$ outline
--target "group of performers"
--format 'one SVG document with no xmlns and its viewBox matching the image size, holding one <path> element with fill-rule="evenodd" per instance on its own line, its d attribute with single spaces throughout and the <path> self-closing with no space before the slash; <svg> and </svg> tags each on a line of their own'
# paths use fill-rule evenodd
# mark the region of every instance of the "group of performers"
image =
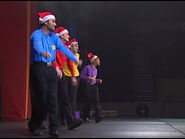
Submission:
<svg viewBox="0 0 185 139">
<path fill-rule="evenodd" d="M 102 84 L 102 80 L 97 78 L 97 67 L 100 66 L 100 60 L 98 56 L 91 53 L 86 54 L 91 64 L 86 65 L 82 70 L 80 74 L 78 67 L 82 65 L 82 61 L 78 52 L 79 48 L 79 42 L 74 38 L 71 39 L 69 31 L 63 26 L 56 28 L 56 19 L 54 15 L 49 12 L 43 12 L 39 13 L 38 12 L 40 28 L 34 31 L 31 35 L 31 50 L 32 62 L 30 68 L 30 88 L 31 96 L 32 112 L 31 117 L 28 123 L 28 128 L 30 133 L 34 136 L 44 136 L 44 129 L 49 129 L 49 135 L 55 137 L 59 137 L 59 128 L 61 124 L 66 124 L 69 130 L 71 130 L 81 125 L 83 121 L 90 122 L 89 116 L 90 116 L 91 105 L 93 106 L 95 113 L 95 122 L 97 123 L 102 120 L 101 107 L 99 97 L 99 92 L 98 85 Z M 76 107 L 77 103 L 76 100 L 77 96 L 78 88 L 80 82 L 84 82 L 83 86 L 85 94 L 84 96 L 85 100 L 83 112 L 82 119 L 77 119 L 75 116 Z M 45 120 L 48 115 L 48 120 L 49 126 L 45 125 Z"/>
</svg>

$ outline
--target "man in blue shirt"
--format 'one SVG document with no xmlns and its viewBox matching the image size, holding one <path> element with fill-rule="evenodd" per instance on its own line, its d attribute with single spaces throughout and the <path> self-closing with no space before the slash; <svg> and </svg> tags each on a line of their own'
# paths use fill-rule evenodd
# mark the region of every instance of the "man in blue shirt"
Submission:
<svg viewBox="0 0 185 139">
<path fill-rule="evenodd" d="M 58 129 L 58 120 L 57 116 L 58 112 L 57 103 L 57 74 L 55 68 L 51 65 L 53 64 L 51 63 L 55 61 L 56 53 L 56 49 L 57 49 L 67 56 L 70 59 L 78 64 L 79 62 L 78 60 L 70 50 L 66 48 L 59 38 L 54 32 L 56 26 L 56 22 L 54 14 L 53 16 L 50 12 L 45 12 L 41 13 L 38 13 L 39 17 L 40 17 L 39 20 L 41 24 L 41 28 L 33 32 L 31 36 L 31 47 L 32 59 L 33 61 L 30 67 L 30 87 L 31 95 L 32 113 L 31 118 L 28 124 L 29 131 L 31 132 L 33 136 L 42 136 L 43 132 L 40 127 L 42 122 L 45 118 L 48 112 L 49 114 L 49 133 L 51 136 L 58 137 L 59 132 Z"/>
</svg>

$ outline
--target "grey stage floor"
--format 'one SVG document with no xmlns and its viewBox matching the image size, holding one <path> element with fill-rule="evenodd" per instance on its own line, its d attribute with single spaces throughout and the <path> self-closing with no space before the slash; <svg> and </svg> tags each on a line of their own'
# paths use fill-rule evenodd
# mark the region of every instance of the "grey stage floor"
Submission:
<svg viewBox="0 0 185 139">
<path fill-rule="evenodd" d="M 92 121 L 89 123 L 84 123 L 79 127 L 73 130 L 67 130 L 67 126 L 61 126 L 60 130 L 60 134 L 59 137 L 62 138 L 185 138 L 185 119 L 175 119 L 155 118 L 104 118 L 104 120 L 99 123 L 94 123 L 96 122 Z M 3 138 L 35 138 L 37 137 L 32 137 L 29 133 L 27 127 L 27 122 L 29 121 L 10 121 L 6 122 L 1 120 L 0 125 L 0 137 Z M 39 138 L 47 138 L 49 137 L 46 132 L 44 136 Z"/>
</svg>

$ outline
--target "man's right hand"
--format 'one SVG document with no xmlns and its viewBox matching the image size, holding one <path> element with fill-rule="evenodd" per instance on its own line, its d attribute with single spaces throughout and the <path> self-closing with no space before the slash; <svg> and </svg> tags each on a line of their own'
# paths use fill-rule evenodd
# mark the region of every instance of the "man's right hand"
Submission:
<svg viewBox="0 0 185 139">
<path fill-rule="evenodd" d="M 51 54 L 48 52 L 43 52 L 42 55 L 43 57 L 47 58 L 51 57 Z"/>
<path fill-rule="evenodd" d="M 96 81 L 96 77 L 89 77 L 90 80 L 95 82 Z"/>
<path fill-rule="evenodd" d="M 54 68 L 56 69 L 57 75 L 61 80 L 62 77 L 62 72 L 58 67 Z"/>
</svg>

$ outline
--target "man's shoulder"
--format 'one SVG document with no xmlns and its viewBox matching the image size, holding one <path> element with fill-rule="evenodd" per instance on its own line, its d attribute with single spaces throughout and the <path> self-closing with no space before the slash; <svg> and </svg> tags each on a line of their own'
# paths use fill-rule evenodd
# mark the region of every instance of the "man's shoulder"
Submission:
<svg viewBox="0 0 185 139">
<path fill-rule="evenodd" d="M 91 65 L 89 64 L 87 65 L 83 68 L 87 69 L 91 68 Z"/>
<path fill-rule="evenodd" d="M 36 29 L 38 30 L 33 31 L 31 35 L 32 36 L 36 36 L 41 34 L 41 30 L 40 29 Z"/>
<path fill-rule="evenodd" d="M 33 31 L 33 33 L 41 33 L 41 29 L 36 29 L 38 30 Z"/>
<path fill-rule="evenodd" d="M 65 43 L 64 46 L 68 48 L 69 49 L 70 49 L 69 45 Z"/>
</svg>

